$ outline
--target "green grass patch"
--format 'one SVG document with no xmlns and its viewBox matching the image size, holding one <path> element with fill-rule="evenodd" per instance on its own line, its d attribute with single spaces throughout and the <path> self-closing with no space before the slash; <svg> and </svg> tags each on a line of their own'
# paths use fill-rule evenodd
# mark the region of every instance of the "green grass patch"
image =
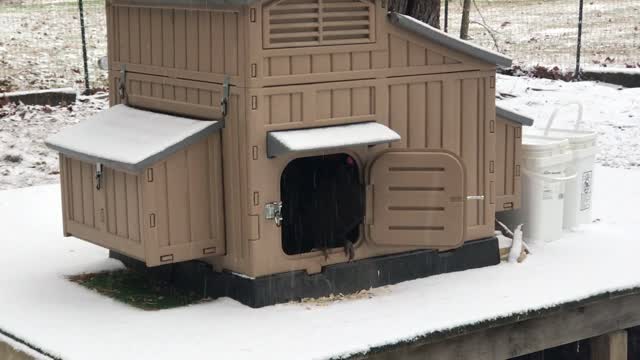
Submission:
<svg viewBox="0 0 640 360">
<path fill-rule="evenodd" d="M 178 288 L 167 282 L 151 278 L 143 273 L 130 270 L 119 270 L 117 271 L 83 274 L 71 276 L 68 279 L 85 287 L 96 291 L 106 296 L 135 307 L 145 310 L 158 310 L 174 308 L 208 301 L 209 299 L 197 294 Z"/>
</svg>

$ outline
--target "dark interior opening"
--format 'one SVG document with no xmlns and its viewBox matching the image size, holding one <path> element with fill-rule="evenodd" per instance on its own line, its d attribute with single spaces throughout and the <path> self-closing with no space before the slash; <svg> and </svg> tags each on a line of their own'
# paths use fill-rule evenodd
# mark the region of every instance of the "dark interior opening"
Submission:
<svg viewBox="0 0 640 360">
<path fill-rule="evenodd" d="M 360 182 L 359 169 L 355 160 L 347 154 L 333 154 L 329 155 L 301 158 L 291 161 L 283 171 L 280 184 L 282 205 L 282 244 L 285 254 L 292 255 L 353 245 L 359 238 L 359 228 L 364 216 L 364 188 Z"/>
</svg>

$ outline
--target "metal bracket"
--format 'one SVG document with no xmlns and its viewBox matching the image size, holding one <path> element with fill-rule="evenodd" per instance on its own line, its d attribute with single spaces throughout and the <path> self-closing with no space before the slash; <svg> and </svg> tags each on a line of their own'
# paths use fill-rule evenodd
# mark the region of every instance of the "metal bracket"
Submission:
<svg viewBox="0 0 640 360">
<path fill-rule="evenodd" d="M 485 196 L 483 195 L 471 195 L 466 197 L 466 200 L 476 200 L 481 201 L 485 200 Z"/>
<path fill-rule="evenodd" d="M 223 119 L 227 117 L 226 116 L 228 112 L 228 106 L 230 91 L 229 76 L 225 74 L 223 85 L 223 92 L 221 101 L 220 105 L 223 118 Z"/>
<path fill-rule="evenodd" d="M 101 189 L 101 185 L 103 174 L 103 167 L 101 163 L 96 163 L 96 171 L 95 175 L 96 183 L 96 189 L 99 190 Z"/>
<path fill-rule="evenodd" d="M 127 103 L 126 81 L 126 66 L 125 64 L 121 64 L 120 70 L 120 74 L 118 82 L 118 92 L 121 103 L 126 105 Z"/>
<path fill-rule="evenodd" d="M 280 227 L 283 219 L 282 212 L 282 201 L 272 202 L 265 204 L 265 219 L 269 220 L 273 220 L 279 228 Z"/>
</svg>

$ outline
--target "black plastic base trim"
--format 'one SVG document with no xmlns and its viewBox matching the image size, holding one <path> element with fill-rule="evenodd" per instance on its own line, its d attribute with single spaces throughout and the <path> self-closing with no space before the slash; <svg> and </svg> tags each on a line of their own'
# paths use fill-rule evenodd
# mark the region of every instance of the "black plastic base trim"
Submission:
<svg viewBox="0 0 640 360">
<path fill-rule="evenodd" d="M 110 252 L 110 257 L 120 260 L 128 267 L 170 282 L 179 287 L 191 290 L 212 298 L 227 296 L 251 307 L 256 308 L 311 297 L 318 297 L 341 293 L 347 294 L 374 287 L 378 287 L 438 274 L 465 270 L 499 264 L 498 238 L 492 237 L 468 242 L 458 249 L 442 252 L 423 250 L 364 259 L 356 261 L 326 266 L 321 273 L 310 275 L 303 271 L 295 271 L 265 276 L 252 279 L 228 272 L 214 272 L 208 264 L 200 261 L 190 261 L 149 268 L 142 262 L 113 251 Z"/>
</svg>

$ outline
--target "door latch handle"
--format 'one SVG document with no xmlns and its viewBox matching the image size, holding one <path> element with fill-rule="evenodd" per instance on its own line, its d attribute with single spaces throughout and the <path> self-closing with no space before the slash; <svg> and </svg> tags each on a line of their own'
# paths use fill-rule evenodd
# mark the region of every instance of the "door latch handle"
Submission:
<svg viewBox="0 0 640 360">
<path fill-rule="evenodd" d="M 485 200 L 485 196 L 483 195 L 471 195 L 466 197 L 466 200 L 476 200 L 481 201 Z"/>
<path fill-rule="evenodd" d="M 282 212 L 282 202 L 272 202 L 265 204 L 265 219 L 270 220 L 274 220 L 274 221 L 278 227 L 280 227 L 282 223 L 283 219 Z"/>
<path fill-rule="evenodd" d="M 97 163 L 96 166 L 95 176 L 96 184 L 96 189 L 99 190 L 101 189 L 101 185 L 103 176 L 103 167 L 101 163 Z"/>
</svg>

